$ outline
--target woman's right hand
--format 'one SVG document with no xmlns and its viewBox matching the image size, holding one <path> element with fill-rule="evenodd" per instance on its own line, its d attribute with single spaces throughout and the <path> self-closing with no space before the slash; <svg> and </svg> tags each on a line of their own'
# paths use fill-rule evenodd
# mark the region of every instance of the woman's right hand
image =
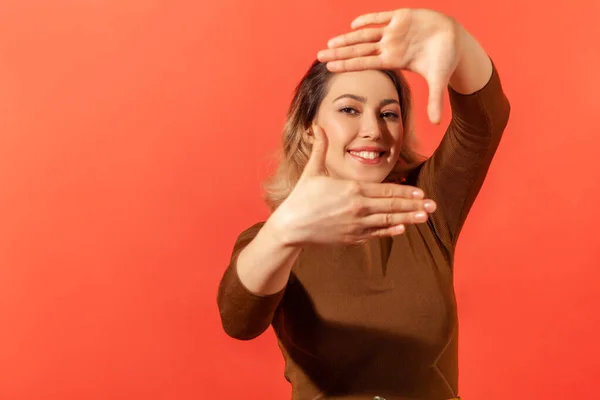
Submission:
<svg viewBox="0 0 600 400">
<path fill-rule="evenodd" d="M 311 155 L 301 177 L 288 197 L 273 214 L 271 219 L 275 224 L 283 242 L 288 245 L 297 246 L 310 243 L 316 244 L 359 243 L 374 237 L 392 236 L 402 234 L 405 230 L 405 224 L 422 223 L 427 220 L 428 213 L 435 211 L 436 205 L 432 200 L 425 199 L 423 191 L 415 187 L 391 183 L 369 183 L 335 179 L 326 175 L 325 160 L 327 141 L 324 132 L 318 127 L 313 127 L 315 141 Z"/>
</svg>

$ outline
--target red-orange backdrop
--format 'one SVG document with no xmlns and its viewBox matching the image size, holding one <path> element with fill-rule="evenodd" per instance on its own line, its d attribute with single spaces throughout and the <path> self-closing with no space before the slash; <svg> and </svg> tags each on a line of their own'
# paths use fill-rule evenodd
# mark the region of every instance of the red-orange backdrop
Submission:
<svg viewBox="0 0 600 400">
<path fill-rule="evenodd" d="M 0 400 L 191 399 L 289 399 L 278 348 L 271 330 L 253 342 L 236 342 L 222 333 L 216 306 L 216 288 L 237 233 L 266 215 L 258 185 L 272 167 L 270 155 L 279 143 L 279 134 L 292 89 L 328 37 L 347 31 L 351 20 L 360 13 L 412 6 L 435 8 L 455 16 L 480 39 L 495 60 L 512 104 L 512 119 L 483 189 L 464 230 L 456 260 L 456 285 L 461 319 L 460 358 L 462 395 L 468 400 L 571 398 L 585 400 L 598 397 L 595 381 L 600 371 L 600 344 L 596 330 L 600 323 L 599 181 L 600 105 L 599 1 L 585 0 L 569 3 L 511 0 L 497 2 L 428 0 L 418 2 L 341 0 L 267 1 L 134 0 L 130 1 L 21 0 L 0 2 Z M 443 131 L 428 125 L 425 116 L 425 85 L 411 75 L 416 93 L 418 130 L 431 150 Z"/>
</svg>

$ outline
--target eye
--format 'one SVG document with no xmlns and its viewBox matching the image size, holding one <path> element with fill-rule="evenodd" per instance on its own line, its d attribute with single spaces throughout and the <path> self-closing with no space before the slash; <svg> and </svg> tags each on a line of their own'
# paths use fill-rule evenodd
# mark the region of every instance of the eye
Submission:
<svg viewBox="0 0 600 400">
<path fill-rule="evenodd" d="M 353 115 L 357 115 L 358 113 L 359 112 L 355 109 L 351 107 L 344 107 L 339 110 L 339 111 L 343 113 Z"/>
<path fill-rule="evenodd" d="M 389 112 L 384 112 L 382 113 L 382 117 L 386 119 L 390 119 L 394 120 L 399 118 L 398 114 L 394 112 L 388 111 Z"/>
</svg>

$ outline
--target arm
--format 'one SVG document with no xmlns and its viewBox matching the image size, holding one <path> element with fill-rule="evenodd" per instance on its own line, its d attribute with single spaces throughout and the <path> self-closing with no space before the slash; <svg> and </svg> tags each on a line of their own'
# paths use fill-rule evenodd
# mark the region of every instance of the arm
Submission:
<svg viewBox="0 0 600 400">
<path fill-rule="evenodd" d="M 327 177 L 325 173 L 326 136 L 320 128 L 314 127 L 315 138 L 309 159 L 298 182 L 291 193 L 264 224 L 258 224 L 242 233 L 235 244 L 230 263 L 221 281 L 218 292 L 218 305 L 224 329 L 230 336 L 241 339 L 251 339 L 261 334 L 270 324 L 287 284 L 291 270 L 303 246 L 307 244 L 327 244 L 354 243 L 374 237 L 395 235 L 403 232 L 405 223 L 419 222 L 413 212 L 425 209 L 425 202 L 419 189 L 405 185 L 363 183 L 359 187 L 353 182 Z"/>
<path fill-rule="evenodd" d="M 238 238 L 234 247 L 230 263 L 222 278 L 218 290 L 217 301 L 223 327 L 226 333 L 231 337 L 242 340 L 247 340 L 255 338 L 264 332 L 270 324 L 276 309 L 283 295 L 292 267 L 300 252 L 300 248 L 288 245 L 279 240 L 284 235 L 278 234 L 277 223 L 271 218 L 265 223 L 259 223 L 244 231 Z"/>
<path fill-rule="evenodd" d="M 452 111 L 452 119 L 445 135 L 432 157 L 424 163 L 416 178 L 419 186 L 438 204 L 438 211 L 430 216 L 430 221 L 439 239 L 451 254 L 468 213 L 482 185 L 494 155 L 498 147 L 510 113 L 510 105 L 503 91 L 497 70 L 485 51 L 469 33 L 463 30 L 463 44 L 458 65 L 451 77 L 448 89 Z"/>
<path fill-rule="evenodd" d="M 482 89 L 489 81 L 492 74 L 493 68 L 492 62 L 484 49 L 470 33 L 463 27 L 459 25 L 458 29 L 461 36 L 462 49 L 460 50 L 459 61 L 449 81 L 450 87 L 459 94 L 467 95 L 472 94 Z"/>
</svg>

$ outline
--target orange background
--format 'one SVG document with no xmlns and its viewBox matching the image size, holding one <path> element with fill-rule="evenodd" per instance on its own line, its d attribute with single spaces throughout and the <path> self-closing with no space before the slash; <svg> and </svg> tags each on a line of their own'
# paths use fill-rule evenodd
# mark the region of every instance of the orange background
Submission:
<svg viewBox="0 0 600 400">
<path fill-rule="evenodd" d="M 596 0 L 580 0 L 566 4 L 517 0 L 482 2 L 474 0 L 404 2 L 344 0 L 262 1 L 110 1 L 23 0 L 0 2 L 0 400 L 178 399 L 289 399 L 279 351 L 271 331 L 252 342 L 237 342 L 222 333 L 216 306 L 216 289 L 238 232 L 267 215 L 258 184 L 274 166 L 270 154 L 275 150 L 292 90 L 319 50 L 331 36 L 348 31 L 350 21 L 361 13 L 410 6 L 434 8 L 457 17 L 486 47 L 499 68 L 513 111 L 506 135 L 458 245 L 456 287 L 461 319 L 460 358 L 462 395 L 467 399 L 596 399 L 600 357 L 600 342 L 596 331 L 600 323 L 599 181 L 600 3 Z M 410 75 L 415 88 L 417 127 L 430 151 L 444 132 L 426 123 L 424 82 Z"/>
</svg>

